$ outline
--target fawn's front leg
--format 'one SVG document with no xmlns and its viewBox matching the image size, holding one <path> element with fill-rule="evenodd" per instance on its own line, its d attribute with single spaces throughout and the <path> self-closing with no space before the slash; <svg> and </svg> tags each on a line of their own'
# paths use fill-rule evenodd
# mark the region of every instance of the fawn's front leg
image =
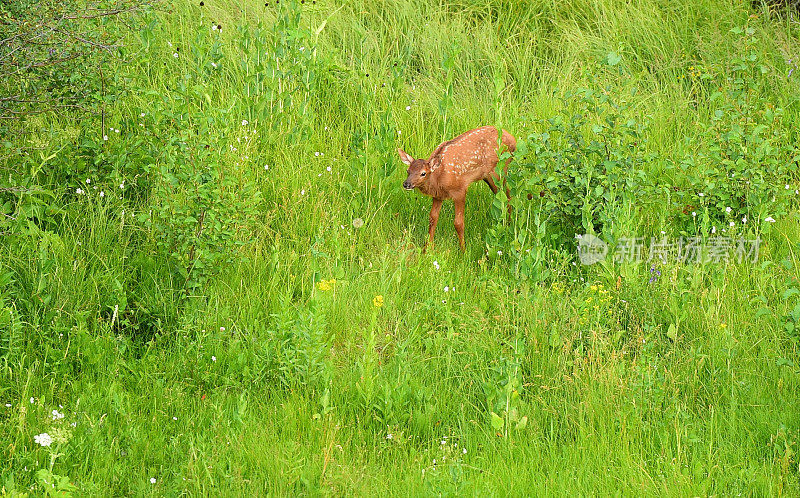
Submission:
<svg viewBox="0 0 800 498">
<path fill-rule="evenodd" d="M 428 246 L 433 247 L 434 243 L 434 235 L 436 227 L 439 217 L 440 211 L 442 204 L 442 200 L 434 198 L 433 201 L 430 213 L 429 222 L 429 238 L 424 247 L 423 252 L 427 250 Z"/>
</svg>

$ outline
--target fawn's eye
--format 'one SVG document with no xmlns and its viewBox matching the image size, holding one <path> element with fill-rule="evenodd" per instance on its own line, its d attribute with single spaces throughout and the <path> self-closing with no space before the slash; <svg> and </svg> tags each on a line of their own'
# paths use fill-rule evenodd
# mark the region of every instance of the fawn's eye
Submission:
<svg viewBox="0 0 800 498">
<path fill-rule="evenodd" d="M 421 178 L 422 177 L 426 176 L 426 172 L 424 171 L 420 173 Z"/>
</svg>

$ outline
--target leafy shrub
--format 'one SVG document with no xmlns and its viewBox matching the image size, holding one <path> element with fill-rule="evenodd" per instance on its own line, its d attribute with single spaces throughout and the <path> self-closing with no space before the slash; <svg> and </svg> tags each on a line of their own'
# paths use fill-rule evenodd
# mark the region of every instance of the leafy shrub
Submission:
<svg viewBox="0 0 800 498">
<path fill-rule="evenodd" d="M 538 123 L 543 130 L 518 141 L 513 166 L 509 170 L 506 179 L 511 192 L 512 218 L 506 221 L 505 194 L 499 192 L 493 205 L 494 226 L 487 232 L 487 244 L 490 255 L 505 255 L 513 260 L 515 270 L 523 276 L 531 276 L 539 270 L 539 263 L 553 256 L 543 253 L 542 244 L 561 248 L 579 233 L 602 233 L 608 241 L 629 233 L 619 232 L 630 218 L 633 207 L 652 200 L 655 187 L 648 181 L 645 171 L 654 156 L 645 151 L 647 121 L 635 118 L 629 104 L 615 97 L 609 88 L 602 91 L 583 89 L 567 93 L 562 100 L 562 106 L 556 115 Z"/>
<path fill-rule="evenodd" d="M 278 317 L 276 328 L 269 333 L 273 336 L 281 385 L 287 389 L 304 389 L 321 393 L 330 381 L 332 369 L 329 359 L 330 345 L 326 329 L 326 317 L 320 303 L 312 299 L 306 309 L 300 309 L 294 312 L 289 307 Z"/>
<path fill-rule="evenodd" d="M 704 140 L 703 145 L 683 158 L 674 172 L 677 181 L 689 183 L 687 188 L 677 190 L 675 214 L 685 220 L 691 219 L 690 213 L 705 209 L 709 210 L 709 220 L 714 225 L 722 225 L 733 220 L 737 224 L 740 219 L 761 220 L 786 214 L 795 192 L 800 151 L 796 144 L 795 133 L 783 119 L 784 113 L 782 108 L 769 100 L 767 88 L 770 83 L 770 69 L 762 64 L 757 48 L 758 41 L 753 28 L 734 28 L 733 33 L 741 36 L 742 44 L 741 54 L 735 56 L 726 72 L 709 76 L 717 88 L 709 97 L 714 108 L 709 123 L 702 123 Z"/>
</svg>

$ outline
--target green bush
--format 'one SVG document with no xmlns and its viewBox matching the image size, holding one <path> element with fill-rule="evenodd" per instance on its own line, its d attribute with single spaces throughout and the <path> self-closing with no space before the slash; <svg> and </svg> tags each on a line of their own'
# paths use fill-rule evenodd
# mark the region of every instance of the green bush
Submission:
<svg viewBox="0 0 800 498">
<path fill-rule="evenodd" d="M 743 223 L 758 224 L 769 217 L 776 218 L 786 214 L 796 193 L 793 185 L 796 181 L 800 155 L 795 132 L 784 120 L 784 109 L 770 98 L 768 88 L 774 82 L 770 69 L 762 63 L 758 48 L 758 39 L 753 28 L 734 28 L 733 33 L 741 38 L 741 52 L 733 58 L 726 72 L 707 74 L 707 83 L 715 87 L 709 98 L 712 108 L 710 120 L 698 124 L 702 129 L 703 143 L 711 146 L 696 147 L 673 168 L 674 181 L 684 187 L 677 190 L 674 213 L 678 219 L 691 222 L 693 212 L 708 211 L 709 224 L 720 227 Z"/>
</svg>

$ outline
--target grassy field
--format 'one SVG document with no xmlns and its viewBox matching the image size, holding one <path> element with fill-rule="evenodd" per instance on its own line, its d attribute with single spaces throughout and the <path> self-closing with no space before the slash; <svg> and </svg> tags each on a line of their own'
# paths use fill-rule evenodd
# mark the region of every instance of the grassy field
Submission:
<svg viewBox="0 0 800 498">
<path fill-rule="evenodd" d="M 729 95 L 720 79 L 742 57 L 755 66 L 762 85 L 745 95 L 764 104 L 758 117 L 782 108 L 785 132 L 772 145 L 790 150 L 797 141 L 800 24 L 793 18 L 737 1 L 495 0 L 240 1 L 208 0 L 162 6 L 145 17 L 145 28 L 128 33 L 120 61 L 110 63 L 103 119 L 33 115 L 8 147 L 40 147 L 25 163 L 9 152 L 0 168 L 51 194 L 4 192 L 6 222 L 0 242 L 0 492 L 46 494 L 57 487 L 81 495 L 562 495 L 800 495 L 800 323 L 798 158 L 774 156 L 792 167 L 787 175 L 767 177 L 768 185 L 790 195 L 784 210 L 772 210 L 769 197 L 731 214 L 695 195 L 694 177 L 715 189 L 685 158 L 707 163 L 720 146 L 707 126 Z M 572 230 L 561 217 L 530 229 L 548 210 L 520 195 L 512 222 L 492 213 L 493 195 L 482 183 L 472 186 L 466 204 L 466 253 L 458 249 L 451 202 L 444 205 L 434 248 L 423 255 L 431 200 L 400 188 L 406 172 L 395 149 L 425 158 L 440 142 L 479 125 L 499 124 L 522 141 L 546 128 L 543 120 L 576 112 L 562 96 L 586 88 L 626 101 L 624 115 L 649 123 L 632 150 L 642 152 L 642 182 L 670 188 L 642 190 L 601 226 L 629 236 L 708 236 L 725 226 L 732 236 L 761 237 L 759 260 L 697 264 L 609 261 L 591 266 L 579 264 Z M 542 235 L 524 247 L 539 249 L 537 261 L 520 264 L 523 252 L 486 237 L 509 225 Z M 694 198 L 675 202 L 673 185 Z M 613 183 L 614 195 L 636 195 Z"/>
</svg>

